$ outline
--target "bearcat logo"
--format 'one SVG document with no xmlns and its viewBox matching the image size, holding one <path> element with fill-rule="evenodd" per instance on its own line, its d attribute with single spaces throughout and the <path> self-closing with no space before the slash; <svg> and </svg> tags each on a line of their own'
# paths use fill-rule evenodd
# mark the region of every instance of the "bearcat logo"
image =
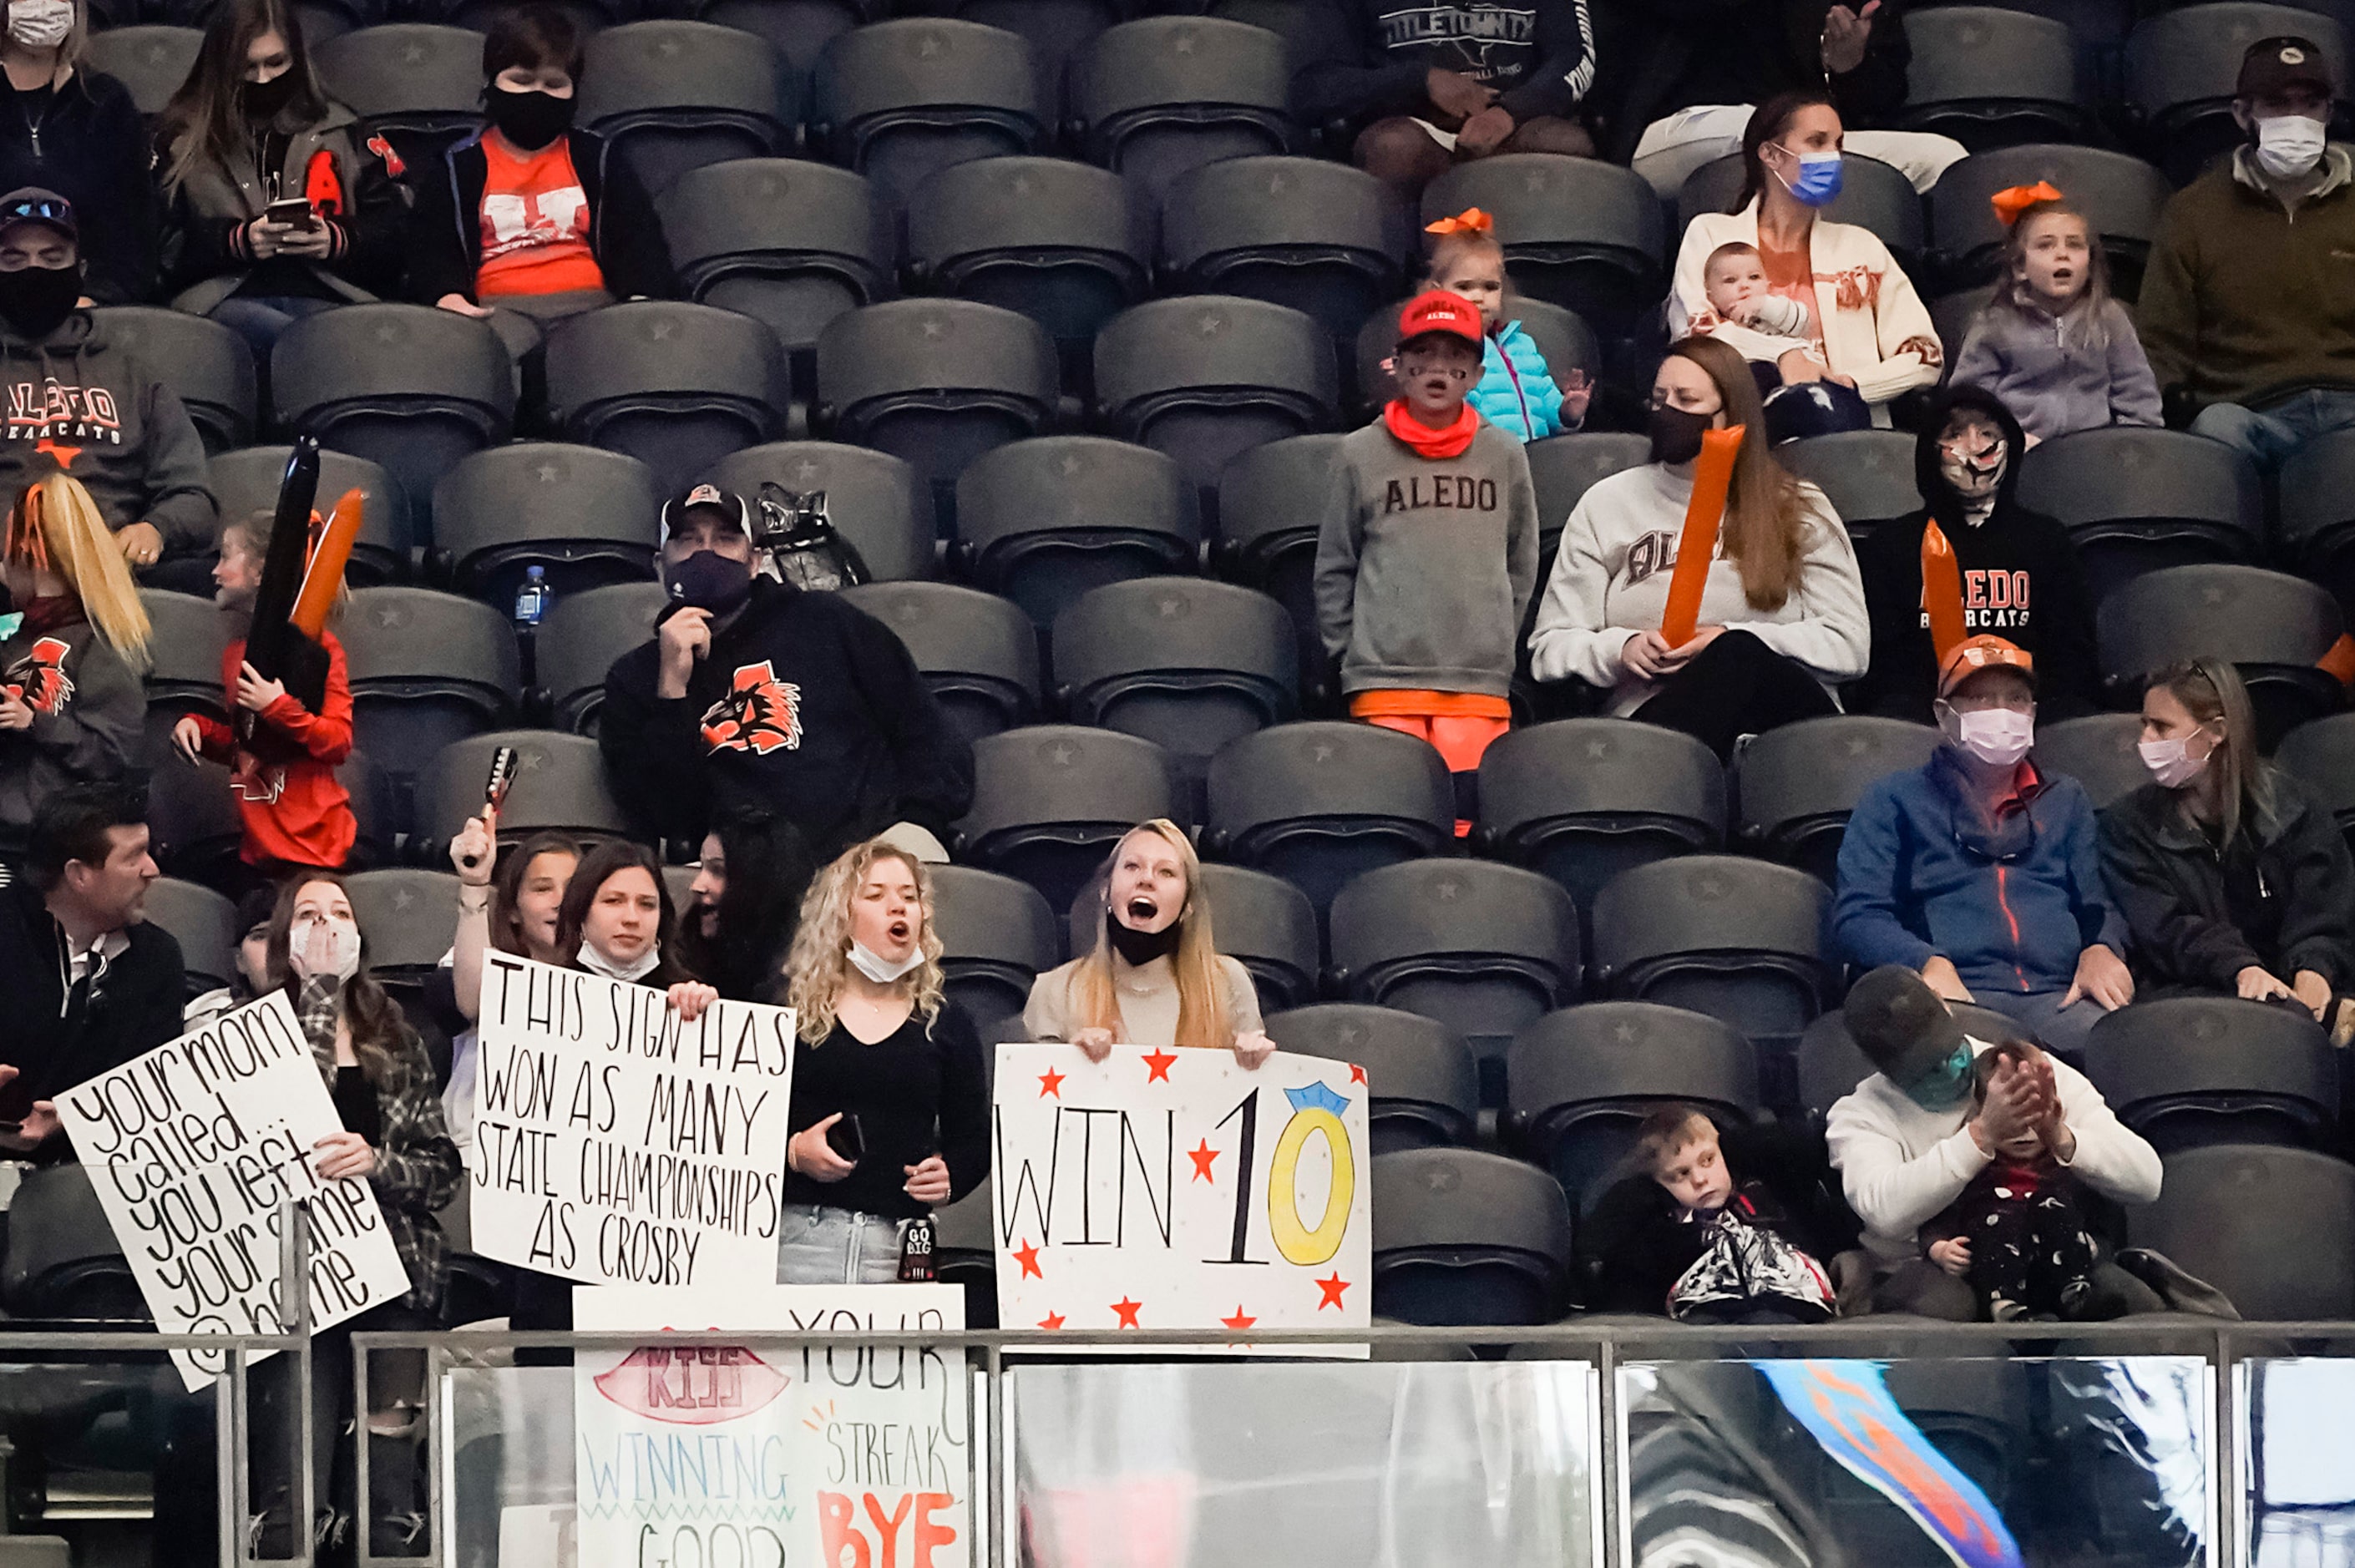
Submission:
<svg viewBox="0 0 2355 1568">
<path fill-rule="evenodd" d="M 731 749 L 764 755 L 778 749 L 798 749 L 802 741 L 799 685 L 777 681 L 769 662 L 740 666 L 733 673 L 730 692 L 709 709 L 700 723 L 703 738 L 711 750 Z"/>
<path fill-rule="evenodd" d="M 11 664 L 5 674 L 5 690 L 37 714 L 47 716 L 58 715 L 71 698 L 76 686 L 62 666 L 69 646 L 59 639 L 45 637 L 35 641 L 26 655 Z"/>
</svg>

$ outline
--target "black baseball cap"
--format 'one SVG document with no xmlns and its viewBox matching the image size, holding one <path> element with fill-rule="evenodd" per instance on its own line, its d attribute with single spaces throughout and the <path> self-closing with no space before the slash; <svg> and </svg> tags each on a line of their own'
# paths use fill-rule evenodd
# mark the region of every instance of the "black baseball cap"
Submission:
<svg viewBox="0 0 2355 1568">
<path fill-rule="evenodd" d="M 1846 1001 L 1842 1017 L 1854 1042 L 1873 1065 L 1901 1088 L 1916 1082 L 1947 1058 L 1964 1043 L 1964 1031 L 1939 997 L 1913 969 L 1894 964 L 1877 968 L 1855 982 Z"/>
<path fill-rule="evenodd" d="M 666 544 L 673 534 L 684 525 L 689 511 L 710 509 L 736 524 L 750 539 L 753 535 L 752 517 L 747 503 L 739 495 L 707 482 L 698 484 L 666 503 L 661 515 L 661 542 Z"/>
<path fill-rule="evenodd" d="M 26 186 L 0 196 L 0 236 L 22 222 L 40 223 L 58 231 L 75 243 L 79 241 L 78 224 L 70 200 L 57 193 L 41 187 Z"/>
<path fill-rule="evenodd" d="M 2297 88 L 2308 88 L 2329 98 L 2335 91 L 2329 63 L 2318 46 L 2308 38 L 2294 36 L 2276 36 L 2254 42 L 2244 53 L 2239 69 L 2234 96 L 2243 101 L 2252 101 Z"/>
</svg>

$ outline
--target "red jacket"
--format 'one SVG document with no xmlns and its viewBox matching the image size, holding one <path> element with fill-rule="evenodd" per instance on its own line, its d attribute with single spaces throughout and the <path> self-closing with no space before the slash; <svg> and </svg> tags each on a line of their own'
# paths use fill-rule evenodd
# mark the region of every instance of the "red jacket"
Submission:
<svg viewBox="0 0 2355 1568">
<path fill-rule="evenodd" d="M 313 715 L 293 695 L 282 695 L 261 713 L 253 749 L 239 747 L 229 725 L 198 715 L 204 755 L 232 765 L 232 787 L 245 826 L 240 857 L 250 865 L 276 863 L 328 868 L 343 866 L 357 837 L 357 823 L 346 792 L 333 771 L 352 752 L 352 705 L 345 652 L 332 633 L 321 632 L 329 662 L 324 714 Z M 224 691 L 231 707 L 246 642 L 240 638 L 229 642 L 223 657 Z"/>
</svg>

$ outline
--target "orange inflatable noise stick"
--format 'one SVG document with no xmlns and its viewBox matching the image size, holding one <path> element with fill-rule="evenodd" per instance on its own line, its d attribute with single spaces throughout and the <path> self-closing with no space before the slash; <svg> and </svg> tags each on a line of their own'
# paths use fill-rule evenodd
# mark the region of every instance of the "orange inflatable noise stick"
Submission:
<svg viewBox="0 0 2355 1568">
<path fill-rule="evenodd" d="M 1681 647 L 1695 636 L 1700 604 L 1710 569 L 1717 552 L 1721 525 L 1744 427 L 1739 425 L 1702 432 L 1702 450 L 1695 464 L 1693 487 L 1682 527 L 1660 633 L 1671 649 Z"/>
<path fill-rule="evenodd" d="M 1934 660 L 1941 668 L 1948 652 L 1966 639 L 1966 629 L 1963 590 L 1959 564 L 1949 540 L 1934 518 L 1926 523 L 1920 550 L 1923 604 L 1928 619 Z"/>
<path fill-rule="evenodd" d="M 319 543 L 314 549 L 288 621 L 293 628 L 308 640 L 317 642 L 342 586 L 344 573 L 362 522 L 365 497 L 357 488 L 346 491 L 336 503 Z"/>
</svg>

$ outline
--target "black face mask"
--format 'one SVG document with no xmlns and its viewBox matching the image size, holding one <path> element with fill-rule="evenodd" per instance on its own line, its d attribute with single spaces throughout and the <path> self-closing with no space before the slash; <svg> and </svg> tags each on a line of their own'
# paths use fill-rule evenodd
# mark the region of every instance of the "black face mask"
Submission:
<svg viewBox="0 0 2355 1568">
<path fill-rule="evenodd" d="M 1126 926 L 1114 911 L 1106 910 L 1106 936 L 1114 948 L 1130 967 L 1138 967 L 1174 953 L 1179 942 L 1182 916 L 1159 931 L 1144 932 Z"/>
<path fill-rule="evenodd" d="M 1686 463 L 1697 459 L 1702 449 L 1704 432 L 1712 428 L 1713 415 L 1703 415 L 1666 406 L 1650 410 L 1647 427 L 1653 461 L 1671 465 Z"/>
<path fill-rule="evenodd" d="M 666 564 L 663 576 L 667 593 L 672 601 L 722 615 L 743 603 L 751 592 L 751 574 L 748 567 L 708 549 L 699 550 L 676 564 Z"/>
<path fill-rule="evenodd" d="M 77 265 L 61 268 L 29 267 L 15 271 L 0 271 L 0 316 L 19 334 L 28 340 L 45 339 L 73 313 L 82 290 L 81 270 Z"/>
<path fill-rule="evenodd" d="M 267 81 L 241 83 L 239 99 L 245 117 L 256 125 L 272 122 L 293 99 L 297 84 L 297 72 L 290 69 Z"/>
<path fill-rule="evenodd" d="M 548 145 L 572 127 L 577 104 L 574 98 L 559 98 L 537 90 L 515 90 L 493 83 L 486 95 L 486 112 L 492 123 L 507 141 L 521 150 L 532 151 Z"/>
</svg>

